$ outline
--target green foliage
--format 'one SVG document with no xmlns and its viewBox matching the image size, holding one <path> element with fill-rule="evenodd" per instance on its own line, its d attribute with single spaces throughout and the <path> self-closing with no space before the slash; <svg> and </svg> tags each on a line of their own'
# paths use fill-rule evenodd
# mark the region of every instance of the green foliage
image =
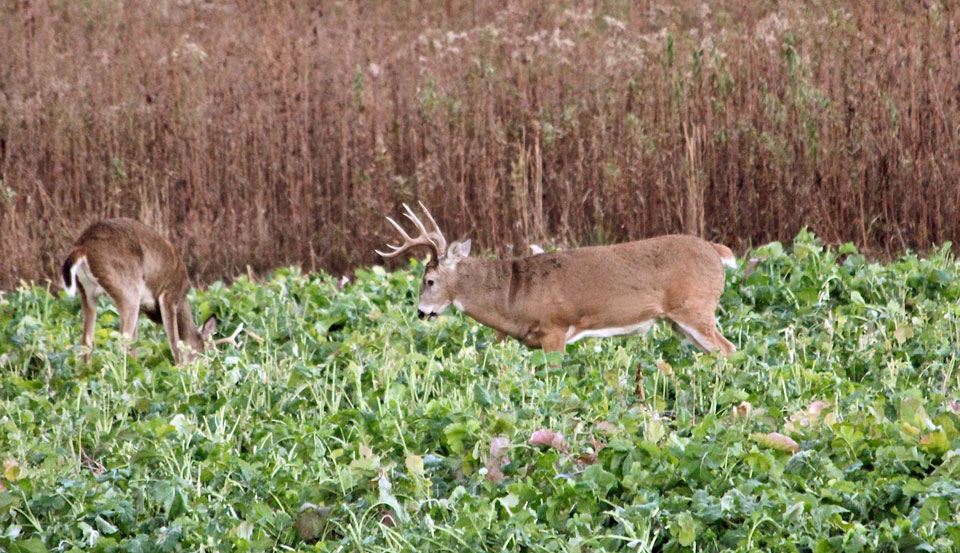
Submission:
<svg viewBox="0 0 960 553">
<path fill-rule="evenodd" d="M 79 305 L 36 286 L 23 286 L 0 303 L 0 551 L 273 551 L 284 545 L 304 551 L 957 551 L 960 543 L 960 449 L 957 358 L 960 341 L 960 269 L 946 247 L 926 259 L 910 254 L 886 265 L 867 262 L 851 245 L 828 249 L 809 233 L 801 233 L 789 249 L 775 242 L 750 253 L 763 258 L 749 275 L 730 270 L 719 316 L 722 328 L 740 350 L 727 359 L 700 355 L 663 323 L 644 337 L 587 340 L 567 348 L 561 369 L 513 341 L 497 343 L 493 331 L 454 313 L 427 324 L 414 317 L 418 267 L 392 273 L 373 267 L 341 291 L 333 277 L 282 269 L 261 285 L 242 278 L 229 287 L 214 285 L 192 298 L 199 314 L 217 313 L 224 336 L 243 324 L 238 343 L 187 367 L 174 367 L 160 326 L 143 321 L 135 359 L 122 357 L 113 305 L 103 304 L 92 363 L 84 365 L 74 347 L 80 330 Z"/>
</svg>

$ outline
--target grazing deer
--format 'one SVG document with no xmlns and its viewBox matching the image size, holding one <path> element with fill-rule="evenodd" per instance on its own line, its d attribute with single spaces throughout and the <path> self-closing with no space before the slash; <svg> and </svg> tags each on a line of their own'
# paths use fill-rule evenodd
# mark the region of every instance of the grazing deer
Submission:
<svg viewBox="0 0 960 553">
<path fill-rule="evenodd" d="M 375 252 L 384 257 L 394 257 L 418 245 L 428 248 L 432 254 L 421 281 L 418 317 L 432 320 L 452 304 L 475 320 L 498 331 L 498 336 L 512 336 L 530 347 L 555 352 L 582 338 L 635 334 L 647 331 L 657 319 L 668 318 L 700 350 L 728 355 L 737 348 L 717 330 L 715 314 L 724 284 L 724 265 L 736 265 L 730 248 L 687 235 L 671 235 L 614 245 L 585 247 L 504 260 L 469 258 L 471 240 L 448 244 L 430 213 L 420 204 L 433 228 L 431 232 L 406 204 L 405 213 L 421 234 L 412 239 L 396 221 L 387 217 L 405 241 L 399 246 L 388 245 L 390 252 Z"/>
<path fill-rule="evenodd" d="M 63 286 L 69 296 L 73 296 L 79 288 L 82 303 L 83 323 L 82 345 L 92 349 L 98 297 L 106 293 L 116 303 L 119 316 L 121 333 L 132 342 L 137 339 L 139 314 L 143 312 L 154 322 L 164 325 L 175 363 L 189 362 L 196 356 L 192 353 L 182 355 L 177 342 L 183 341 L 195 352 L 204 352 L 210 337 L 216 330 L 217 322 L 215 315 L 211 315 L 199 330 L 195 324 L 187 297 L 190 281 L 185 267 L 171 243 L 154 230 L 135 220 L 124 218 L 101 220 L 89 226 L 76 242 L 64 261 L 62 268 Z M 84 361 L 88 360 L 89 353 L 84 353 Z"/>
</svg>

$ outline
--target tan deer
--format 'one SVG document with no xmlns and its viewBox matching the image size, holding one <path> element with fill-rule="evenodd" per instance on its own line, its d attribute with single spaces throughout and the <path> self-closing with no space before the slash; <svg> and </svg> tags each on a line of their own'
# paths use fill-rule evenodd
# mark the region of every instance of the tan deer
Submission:
<svg viewBox="0 0 960 553">
<path fill-rule="evenodd" d="M 452 305 L 479 322 L 532 347 L 550 351 L 562 351 L 566 345 L 582 338 L 635 334 L 647 331 L 657 319 L 669 319 L 699 350 L 730 355 L 736 347 L 717 330 L 715 314 L 724 284 L 724 265 L 736 265 L 730 248 L 687 235 L 671 235 L 613 245 L 577 248 L 504 260 L 469 258 L 471 240 L 448 244 L 430 213 L 420 204 L 433 228 L 431 232 L 406 204 L 405 215 L 421 233 L 412 239 L 396 221 L 387 217 L 405 241 L 378 255 L 390 258 L 421 245 L 433 253 L 422 277 L 417 317 L 432 319 Z"/>
<path fill-rule="evenodd" d="M 185 267 L 172 244 L 153 229 L 131 218 L 106 219 L 92 224 L 83 232 L 62 265 L 62 282 L 68 295 L 72 296 L 79 290 L 82 304 L 83 326 L 82 345 L 92 350 L 98 297 L 106 294 L 115 301 L 119 315 L 121 334 L 133 342 L 137 338 L 139 313 L 144 313 L 154 322 L 164 325 L 175 363 L 188 362 L 195 358 L 195 353 L 181 354 L 178 342 L 184 342 L 195 352 L 205 352 L 210 336 L 216 331 L 217 319 L 212 314 L 198 330 L 187 298 L 190 281 Z"/>
</svg>

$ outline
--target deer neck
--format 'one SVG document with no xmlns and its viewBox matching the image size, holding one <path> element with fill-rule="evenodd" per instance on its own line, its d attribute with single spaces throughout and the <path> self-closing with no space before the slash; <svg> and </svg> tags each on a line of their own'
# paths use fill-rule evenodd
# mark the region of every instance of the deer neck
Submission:
<svg viewBox="0 0 960 553">
<path fill-rule="evenodd" d="M 456 268 L 457 276 L 453 304 L 470 317 L 484 325 L 514 337 L 523 336 L 527 331 L 526 327 L 509 308 L 508 295 L 512 268 L 511 261 L 467 258 L 459 262 Z"/>
</svg>

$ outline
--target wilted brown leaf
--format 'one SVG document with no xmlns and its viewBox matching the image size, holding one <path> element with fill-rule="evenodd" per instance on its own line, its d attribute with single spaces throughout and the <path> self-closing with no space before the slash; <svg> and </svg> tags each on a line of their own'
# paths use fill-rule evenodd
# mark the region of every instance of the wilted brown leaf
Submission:
<svg viewBox="0 0 960 553">
<path fill-rule="evenodd" d="M 956 414 L 960 415 L 960 402 L 952 399 L 948 401 L 948 408 L 955 414 Z"/>
<path fill-rule="evenodd" d="M 748 262 L 743 272 L 743 277 L 744 279 L 750 276 L 755 270 L 758 264 L 766 260 L 764 257 L 752 257 Z"/>
<path fill-rule="evenodd" d="M 605 434 L 611 434 L 616 432 L 617 428 L 614 424 L 608 421 L 602 421 L 596 425 L 596 429 L 601 432 Z"/>
<path fill-rule="evenodd" d="M 750 418 L 753 408 L 752 404 L 746 401 L 744 401 L 738 405 L 734 407 L 733 411 L 733 415 L 738 418 L 743 418 L 745 419 Z"/>
<path fill-rule="evenodd" d="M 641 401 L 645 401 L 645 393 L 643 389 L 642 382 L 642 364 L 637 364 L 635 375 L 635 392 Z"/>
<path fill-rule="evenodd" d="M 584 452 L 577 456 L 577 460 L 584 464 L 597 464 L 599 453 L 606 447 L 607 443 L 605 442 L 598 442 L 592 435 L 590 439 L 592 447 L 592 452 Z"/>
<path fill-rule="evenodd" d="M 506 454 L 511 447 L 508 439 L 503 437 L 492 438 L 490 445 L 490 456 L 485 466 L 486 470 L 485 478 L 491 482 L 498 483 L 504 480 L 505 476 L 502 472 L 502 465 L 510 462 Z"/>
<path fill-rule="evenodd" d="M 806 410 L 796 412 L 792 414 L 789 420 L 784 426 L 788 432 L 797 432 L 802 429 L 815 426 L 821 422 L 821 413 L 826 409 L 830 407 L 830 403 L 820 400 L 815 400 L 809 404 Z M 829 422 L 834 419 L 829 419 L 824 415 L 823 422 Z"/>
<path fill-rule="evenodd" d="M 309 543 L 313 543 L 319 539 L 323 533 L 326 527 L 328 517 L 331 511 L 330 507 L 320 507 L 311 503 L 304 503 L 300 508 L 297 519 L 293 525 L 302 541 Z"/>
<path fill-rule="evenodd" d="M 392 528 L 400 526 L 393 511 L 393 510 L 388 508 L 384 508 L 381 512 L 381 523 L 385 526 Z"/>
<path fill-rule="evenodd" d="M 558 433 L 548 429 L 541 429 L 532 433 L 528 443 L 531 445 L 543 445 L 552 447 L 562 451 L 568 451 L 564 443 L 564 437 L 562 433 Z"/>
</svg>

